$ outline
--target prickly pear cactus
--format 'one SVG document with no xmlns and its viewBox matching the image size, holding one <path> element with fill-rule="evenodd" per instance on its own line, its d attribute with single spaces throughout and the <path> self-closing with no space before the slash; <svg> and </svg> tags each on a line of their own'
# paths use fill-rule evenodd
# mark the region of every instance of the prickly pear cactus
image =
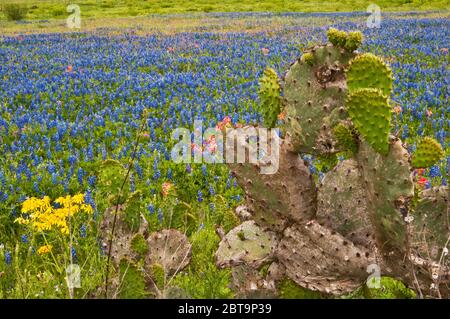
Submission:
<svg viewBox="0 0 450 319">
<path fill-rule="evenodd" d="M 232 268 L 232 279 L 231 286 L 232 290 L 236 292 L 235 294 L 236 298 L 264 299 L 277 297 L 277 293 L 274 282 L 266 279 L 258 270 L 245 264 L 241 264 Z"/>
<path fill-rule="evenodd" d="M 274 254 L 279 269 L 283 269 L 282 274 L 302 287 L 334 295 L 347 293 L 360 286 L 368 278 L 367 267 L 373 264 L 379 265 L 382 274 L 399 279 L 425 296 L 449 296 L 450 270 L 448 263 L 449 224 L 448 189 L 423 191 L 417 205 L 412 174 L 413 167 L 427 167 L 437 162 L 442 156 L 442 148 L 434 139 L 424 138 L 419 144 L 411 159 L 406 148 L 399 139 L 390 135 L 391 111 L 389 99 L 392 89 L 392 72 L 382 59 L 371 54 L 359 54 L 355 51 L 362 41 L 360 32 L 344 32 L 332 28 L 328 33 L 329 45 L 316 46 L 306 51 L 301 58 L 291 65 L 281 84 L 284 139 L 281 145 L 278 171 L 271 175 L 259 175 L 258 165 L 246 164 L 231 164 L 230 167 L 245 192 L 247 202 L 246 219 L 252 218 L 258 226 L 275 232 L 279 242 Z M 340 153 L 348 158 L 326 173 L 318 190 L 299 156 L 299 152 L 324 157 Z M 270 123 L 274 119 L 267 115 Z"/>
<path fill-rule="evenodd" d="M 430 167 L 439 161 L 444 156 L 444 152 L 441 145 L 437 141 L 432 138 L 428 137 L 424 137 L 417 145 L 417 147 L 415 151 L 412 155 L 411 163 L 414 168 L 426 168 Z"/>
<path fill-rule="evenodd" d="M 164 270 L 165 276 L 170 276 L 186 267 L 189 263 L 191 256 L 191 251 L 192 247 L 185 235 L 177 230 L 173 229 L 165 229 L 161 231 L 151 234 L 148 239 L 149 252 L 146 257 L 146 264 L 149 265 L 157 264 L 161 265 Z"/>
<path fill-rule="evenodd" d="M 259 83 L 260 87 L 259 95 L 261 104 L 261 108 L 264 120 L 265 127 L 271 128 L 275 126 L 279 115 L 281 111 L 281 99 L 280 94 L 281 90 L 278 76 L 275 70 L 268 68 L 264 71 L 264 75 L 261 79 Z"/>
<path fill-rule="evenodd" d="M 254 221 L 247 221 L 233 229 L 223 238 L 219 245 L 216 255 L 216 262 L 219 267 L 221 267 L 243 263 L 251 265 L 257 268 L 271 257 L 275 244 L 274 234 L 263 230 L 256 225 Z"/>
</svg>

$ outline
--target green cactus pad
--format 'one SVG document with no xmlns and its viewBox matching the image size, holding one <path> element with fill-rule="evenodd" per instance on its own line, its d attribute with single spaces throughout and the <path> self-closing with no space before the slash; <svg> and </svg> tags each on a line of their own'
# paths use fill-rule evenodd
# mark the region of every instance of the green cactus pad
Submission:
<svg viewBox="0 0 450 319">
<path fill-rule="evenodd" d="M 304 54 L 301 57 L 301 61 L 311 66 L 314 64 L 314 55 L 310 52 L 308 52 Z"/>
<path fill-rule="evenodd" d="M 222 267 L 244 263 L 254 265 L 257 267 L 267 260 L 270 257 L 272 249 L 274 249 L 275 243 L 273 236 L 270 232 L 263 231 L 254 221 L 247 221 L 233 229 L 223 238 L 219 245 L 216 255 L 217 266 Z"/>
<path fill-rule="evenodd" d="M 388 102 L 388 98 L 382 94 L 380 90 L 374 89 L 357 89 L 359 90 L 352 91 L 347 98 L 346 103 L 347 110 L 356 128 L 361 135 L 378 153 L 386 155 L 389 149 L 389 144 L 388 140 L 390 128 L 391 114 L 391 109 Z"/>
<path fill-rule="evenodd" d="M 330 28 L 327 32 L 327 36 L 330 43 L 331 43 L 335 46 L 342 47 L 344 47 L 347 41 L 347 37 L 348 37 L 347 33 L 344 31 L 339 30 L 334 28 Z"/>
<path fill-rule="evenodd" d="M 367 53 L 356 56 L 353 60 L 350 61 L 349 66 L 346 72 L 347 84 L 349 91 L 365 88 L 371 88 L 380 89 L 383 93 L 385 95 L 389 97 L 391 93 L 393 80 L 392 71 L 381 58 L 370 53 Z"/>
<path fill-rule="evenodd" d="M 417 145 L 417 147 L 415 151 L 412 155 L 411 163 L 414 168 L 427 168 L 432 166 L 436 163 L 443 158 L 444 154 L 441 144 L 434 139 L 429 137 L 424 137 Z"/>
<path fill-rule="evenodd" d="M 345 47 L 348 50 L 352 52 L 353 51 L 359 48 L 362 43 L 363 37 L 361 32 L 359 31 L 353 31 L 348 33 L 348 36 L 346 40 Z"/>
<path fill-rule="evenodd" d="M 333 129 L 333 133 L 337 141 L 337 146 L 344 151 L 346 151 L 352 154 L 356 153 L 357 149 L 357 142 L 354 130 L 349 124 L 345 123 L 340 123 Z"/>
<path fill-rule="evenodd" d="M 283 127 L 284 132 L 289 135 L 292 143 L 292 151 L 313 154 L 320 154 L 335 153 L 339 151 L 334 148 L 332 129 L 338 122 L 348 117 L 344 106 L 345 102 L 346 88 L 344 70 L 348 63 L 355 55 L 343 49 L 329 45 L 327 46 L 317 46 L 309 49 L 303 54 L 314 58 L 300 59 L 293 64 L 285 75 L 284 82 L 283 101 L 285 116 Z"/>
<path fill-rule="evenodd" d="M 264 125 L 269 128 L 273 128 L 277 122 L 278 116 L 281 111 L 280 86 L 278 77 L 275 70 L 271 68 L 267 68 L 264 72 L 264 74 L 259 83 L 260 87 L 259 94 L 261 105 L 262 112 L 264 120 Z"/>
</svg>

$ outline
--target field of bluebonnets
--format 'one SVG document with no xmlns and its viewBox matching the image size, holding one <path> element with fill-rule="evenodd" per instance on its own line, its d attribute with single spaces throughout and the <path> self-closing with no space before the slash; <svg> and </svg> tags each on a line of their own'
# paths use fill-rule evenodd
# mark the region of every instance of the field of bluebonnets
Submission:
<svg viewBox="0 0 450 319">
<path fill-rule="evenodd" d="M 272 67 L 280 74 L 311 44 L 325 41 L 326 31 L 331 25 L 345 30 L 360 29 L 365 35 L 362 50 L 383 56 L 392 66 L 395 78 L 393 95 L 395 132 L 404 139 L 412 151 L 419 136 L 430 135 L 441 143 L 446 153 L 445 159 L 421 174 L 417 181 L 423 189 L 436 185 L 447 185 L 450 161 L 449 142 L 450 121 L 448 52 L 450 32 L 450 21 L 445 18 L 430 18 L 419 15 L 386 15 L 380 28 L 367 29 L 364 17 L 356 13 L 318 15 L 286 14 L 293 24 L 265 30 L 264 23 L 272 15 L 251 14 L 254 31 L 236 30 L 221 33 L 209 29 L 169 34 L 157 33 L 145 35 L 129 30 L 120 34 L 110 34 L 105 29 L 95 32 L 78 32 L 0 36 L 0 298 L 84 298 L 100 296 L 106 271 L 106 252 L 100 234 L 103 212 L 112 205 L 108 186 L 102 178 L 103 174 L 122 174 L 111 159 L 128 166 L 136 145 L 136 152 L 124 192 L 131 194 L 136 207 L 147 219 L 150 232 L 171 226 L 186 233 L 193 245 L 191 265 L 159 283 L 162 290 L 177 286 L 191 298 L 232 298 L 233 293 L 229 286 L 231 275 L 229 270 L 216 268 L 213 256 L 220 239 L 214 231 L 217 224 L 227 232 L 239 222 L 233 211 L 242 201 L 242 192 L 225 165 L 199 164 L 174 164 L 170 158 L 172 130 L 179 127 L 192 128 L 194 119 L 203 120 L 204 128 L 213 127 L 228 117 L 235 123 L 258 123 L 262 120 L 258 105 L 258 80 L 266 66 Z M 65 268 L 73 262 L 81 267 L 81 288 L 67 289 Z M 117 297 L 144 297 L 143 287 L 138 285 L 118 293 Z M 231 19 L 245 19 L 247 14 L 215 14 L 224 26 Z M 307 157 L 312 172 L 321 179 L 321 162 L 312 157 Z M 75 211 L 67 222 L 69 206 Z M 37 210 L 43 216 L 35 220 Z"/>
</svg>

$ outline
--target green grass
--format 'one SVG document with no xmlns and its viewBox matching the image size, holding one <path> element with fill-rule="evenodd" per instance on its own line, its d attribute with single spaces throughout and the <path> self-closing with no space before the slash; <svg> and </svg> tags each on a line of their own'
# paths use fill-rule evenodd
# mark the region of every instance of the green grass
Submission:
<svg viewBox="0 0 450 319">
<path fill-rule="evenodd" d="M 67 5 L 71 3 L 78 4 L 81 9 L 81 16 L 87 18 L 97 18 L 140 16 L 152 14 L 164 14 L 206 12 L 239 12 L 252 11 L 259 12 L 263 11 L 284 12 L 332 12 L 365 11 L 370 1 L 356 0 L 345 0 L 341 1 L 331 0 L 255 0 L 3 0 L 1 6 L 12 3 L 18 3 L 28 7 L 26 20 L 59 19 L 69 16 L 66 10 Z M 440 10 L 450 8 L 449 0 L 377 0 L 373 2 L 380 6 L 382 11 Z M 0 20 L 6 20 L 3 11 L 0 15 Z"/>
</svg>

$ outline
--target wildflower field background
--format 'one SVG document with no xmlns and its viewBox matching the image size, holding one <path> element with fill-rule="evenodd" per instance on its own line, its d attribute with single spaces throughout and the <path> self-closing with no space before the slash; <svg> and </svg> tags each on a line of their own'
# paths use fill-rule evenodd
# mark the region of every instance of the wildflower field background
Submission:
<svg viewBox="0 0 450 319">
<path fill-rule="evenodd" d="M 225 165 L 195 164 L 175 164 L 170 160 L 171 131 L 178 127 L 192 128 L 194 119 L 203 120 L 205 127 L 213 127 L 227 118 L 233 123 L 262 123 L 258 94 L 258 80 L 266 67 L 273 67 L 279 75 L 310 45 L 326 41 L 326 30 L 331 27 L 347 30 L 362 30 L 364 37 L 362 51 L 380 55 L 391 64 L 395 79 L 393 95 L 395 133 L 408 143 L 411 152 L 420 137 L 430 135 L 442 144 L 446 158 L 429 169 L 418 172 L 417 182 L 424 188 L 447 184 L 450 164 L 449 48 L 450 24 L 448 11 L 383 13 L 381 28 L 366 28 L 366 13 L 266 13 L 186 13 L 174 15 L 144 16 L 157 7 L 157 13 L 195 11 L 189 8 L 179 9 L 181 1 L 147 4 L 143 1 L 132 1 L 127 5 L 117 6 L 111 1 L 80 1 L 82 16 L 99 18 L 84 21 L 81 30 L 66 29 L 64 5 L 54 5 L 54 1 L 42 1 L 27 14 L 32 19 L 13 23 L 0 20 L 0 132 L 0 298 L 100 298 L 104 296 L 105 273 L 109 271 L 111 279 L 110 297 L 125 298 L 177 297 L 194 298 L 235 298 L 230 270 L 216 268 L 214 257 L 220 239 L 216 232 L 217 226 L 227 232 L 240 223 L 234 209 L 243 203 L 243 192 Z M 119 199 L 125 210 L 137 211 L 144 217 L 147 234 L 173 227 L 187 236 L 192 245 L 192 260 L 186 268 L 168 275 L 158 269 L 146 273 L 141 261 L 131 265 L 107 268 L 107 247 L 103 234 L 104 214 Z M 278 9 L 316 11 L 317 7 L 308 7 L 310 2 L 269 1 L 258 3 L 257 11 L 285 11 Z M 304 290 L 287 280 L 279 288 L 281 298 L 324 298 L 328 296 Z M 448 9 L 448 2 L 443 1 L 431 8 L 423 1 L 388 1 L 389 9 Z M 233 2 L 226 8 L 203 1 L 195 1 L 194 9 L 214 11 L 245 11 L 247 1 Z M 80 266 L 81 286 L 70 289 L 67 284 L 66 266 L 74 263 Z M 328 2 L 327 11 L 358 9 L 365 11 L 362 1 Z M 319 181 L 323 175 L 323 162 L 313 157 L 306 157 L 311 171 Z M 136 236 L 132 249 L 145 253 Z M 137 15 L 141 17 L 111 19 L 107 16 Z M 144 283 L 150 277 L 156 289 L 148 289 Z M 415 296 L 405 289 L 403 296 Z M 386 279 L 386 285 L 397 285 Z"/>
</svg>

